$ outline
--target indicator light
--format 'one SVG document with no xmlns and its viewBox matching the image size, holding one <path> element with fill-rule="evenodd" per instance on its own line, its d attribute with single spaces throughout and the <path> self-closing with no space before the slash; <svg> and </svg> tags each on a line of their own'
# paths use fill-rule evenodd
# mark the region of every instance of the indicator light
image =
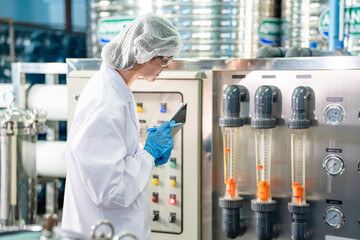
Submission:
<svg viewBox="0 0 360 240">
<path fill-rule="evenodd" d="M 165 113 L 167 110 L 167 104 L 165 103 L 161 103 L 160 111 L 161 113 Z"/>
<path fill-rule="evenodd" d="M 170 165 L 169 163 L 170 167 L 171 168 L 176 168 L 176 158 L 170 158 Z"/>
<path fill-rule="evenodd" d="M 142 113 L 143 111 L 143 104 L 140 102 L 138 102 L 137 105 L 136 110 L 138 113 Z"/>
<path fill-rule="evenodd" d="M 176 195 L 174 194 L 170 194 L 169 203 L 171 205 L 175 205 L 176 203 Z"/>
<path fill-rule="evenodd" d="M 170 177 L 169 184 L 170 186 L 175 187 L 176 185 L 176 178 L 174 177 Z"/>
<path fill-rule="evenodd" d="M 159 183 L 158 176 L 156 175 L 154 175 L 152 181 L 152 182 L 154 185 L 158 185 Z"/>
</svg>

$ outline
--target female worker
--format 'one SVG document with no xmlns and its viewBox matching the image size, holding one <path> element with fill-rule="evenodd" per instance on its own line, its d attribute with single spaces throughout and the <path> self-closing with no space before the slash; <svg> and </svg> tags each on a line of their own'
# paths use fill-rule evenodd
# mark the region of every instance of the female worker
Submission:
<svg viewBox="0 0 360 240">
<path fill-rule="evenodd" d="M 137 78 L 142 77 L 148 81 L 153 81 L 170 62 L 173 56 L 179 52 L 182 46 L 180 35 L 168 21 L 155 14 L 147 14 L 136 19 L 103 48 L 102 55 L 103 62 L 100 70 L 91 78 L 81 94 L 75 113 L 74 120 L 67 140 L 67 173 L 62 228 L 80 233 L 89 236 L 91 226 L 101 220 L 106 219 L 114 224 L 116 233 L 125 230 L 135 233 L 142 240 L 151 239 L 150 229 L 149 199 L 147 186 L 154 164 L 163 164 L 167 162 L 171 153 L 173 142 L 170 133 L 172 128 L 169 122 L 163 123 L 156 132 L 151 132 L 148 136 L 144 148 L 139 150 L 139 124 L 135 110 L 136 109 L 132 93 L 129 88 Z"/>
</svg>

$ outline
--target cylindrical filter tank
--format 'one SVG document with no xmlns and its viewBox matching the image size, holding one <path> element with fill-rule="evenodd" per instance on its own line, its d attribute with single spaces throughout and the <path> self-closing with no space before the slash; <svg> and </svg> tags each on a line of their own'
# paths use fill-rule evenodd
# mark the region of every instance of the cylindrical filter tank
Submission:
<svg viewBox="0 0 360 240">
<path fill-rule="evenodd" d="M 36 200 L 37 196 L 36 191 L 37 175 L 36 171 L 35 144 L 40 127 L 45 123 L 45 116 L 35 111 L 31 112 L 27 110 L 18 109 L 11 107 L 16 98 L 13 98 L 12 102 L 7 109 L 0 112 L 0 138 L 1 142 L 0 147 L 1 156 L 0 167 L 0 190 L 1 194 L 0 203 L 0 220 L 2 225 L 7 226 L 23 226 L 26 224 L 34 224 L 36 216 Z"/>
</svg>

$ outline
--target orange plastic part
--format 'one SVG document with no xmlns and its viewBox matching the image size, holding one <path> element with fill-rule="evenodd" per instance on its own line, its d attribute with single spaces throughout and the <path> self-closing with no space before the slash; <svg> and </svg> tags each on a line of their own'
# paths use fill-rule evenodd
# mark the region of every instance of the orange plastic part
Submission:
<svg viewBox="0 0 360 240">
<path fill-rule="evenodd" d="M 232 198 L 236 195 L 235 194 L 236 182 L 231 178 L 229 178 L 226 182 L 226 194 Z"/>
<path fill-rule="evenodd" d="M 225 151 L 226 153 L 230 153 L 231 149 L 230 151 L 230 148 L 226 148 Z"/>
<path fill-rule="evenodd" d="M 297 204 L 300 204 L 302 202 L 303 198 L 304 186 L 300 186 L 299 183 L 295 182 L 294 183 L 292 189 L 293 187 L 293 197 Z"/>
<path fill-rule="evenodd" d="M 261 170 L 263 170 L 263 165 L 258 165 L 258 169 Z"/>
<path fill-rule="evenodd" d="M 260 200 L 265 201 L 269 198 L 270 194 L 270 185 L 265 181 L 260 181 L 258 184 L 257 194 L 260 199 Z"/>
</svg>

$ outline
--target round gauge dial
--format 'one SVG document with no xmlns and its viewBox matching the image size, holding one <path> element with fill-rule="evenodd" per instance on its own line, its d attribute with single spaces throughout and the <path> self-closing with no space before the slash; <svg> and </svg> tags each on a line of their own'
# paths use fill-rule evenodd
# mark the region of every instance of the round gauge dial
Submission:
<svg viewBox="0 0 360 240">
<path fill-rule="evenodd" d="M 341 105 L 337 104 L 330 104 L 329 106 L 328 104 L 324 110 L 324 115 L 326 123 L 330 124 L 331 125 L 337 125 L 343 122 L 343 121 L 345 117 L 345 111 L 343 107 Z"/>
<path fill-rule="evenodd" d="M 345 220 L 345 218 L 344 214 L 340 208 L 334 207 L 333 206 L 325 209 L 324 215 L 324 219 L 326 223 L 332 227 L 337 229 L 341 227 Z"/>
<path fill-rule="evenodd" d="M 345 169 L 344 161 L 343 160 L 340 156 L 336 155 L 328 155 L 323 161 L 323 167 L 327 172 L 329 175 L 333 176 L 337 176 L 342 174 Z"/>
</svg>

